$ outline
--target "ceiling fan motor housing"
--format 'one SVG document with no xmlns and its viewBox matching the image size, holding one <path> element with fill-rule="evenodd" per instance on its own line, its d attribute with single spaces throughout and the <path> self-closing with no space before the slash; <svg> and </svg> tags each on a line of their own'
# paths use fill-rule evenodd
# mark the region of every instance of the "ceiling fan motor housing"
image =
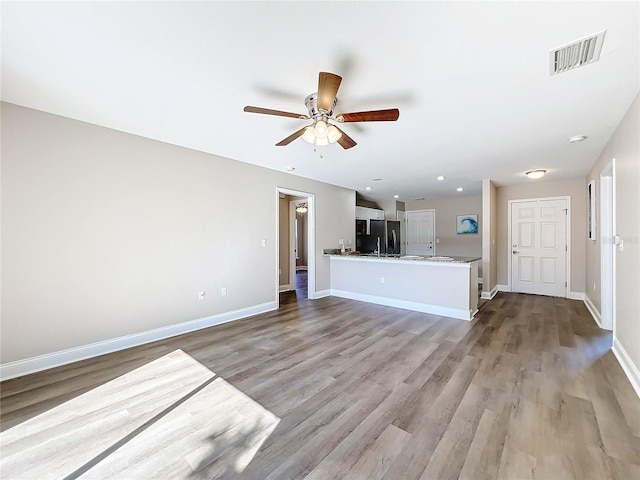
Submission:
<svg viewBox="0 0 640 480">
<path fill-rule="evenodd" d="M 320 117 L 331 117 L 336 106 L 338 100 L 336 96 L 334 99 L 332 108 L 330 112 L 326 112 L 319 110 L 317 106 L 318 94 L 316 93 L 310 93 L 305 99 L 305 105 L 309 112 L 309 116 L 316 120 Z"/>
</svg>

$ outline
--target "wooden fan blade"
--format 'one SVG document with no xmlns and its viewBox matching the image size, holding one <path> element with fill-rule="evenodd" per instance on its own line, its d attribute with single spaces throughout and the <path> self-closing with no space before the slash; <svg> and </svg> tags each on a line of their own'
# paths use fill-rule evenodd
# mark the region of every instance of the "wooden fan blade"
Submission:
<svg viewBox="0 0 640 480">
<path fill-rule="evenodd" d="M 357 145 L 357 143 L 342 130 L 340 129 L 336 126 L 336 128 L 340 131 L 342 135 L 341 136 L 337 141 L 344 149 L 348 149 L 353 147 Z"/>
<path fill-rule="evenodd" d="M 362 112 L 348 113 L 338 115 L 336 118 L 339 122 L 357 122 L 380 121 L 396 121 L 399 117 L 399 111 L 396 107 L 396 109 L 379 110 Z"/>
<path fill-rule="evenodd" d="M 332 112 L 334 103 L 342 78 L 338 75 L 326 72 L 319 72 L 317 108 L 327 113 Z"/>
<path fill-rule="evenodd" d="M 294 140 L 303 135 L 307 127 L 304 127 L 299 130 L 284 139 L 276 144 L 276 146 L 285 146 L 292 142 Z"/>
<path fill-rule="evenodd" d="M 296 118 L 301 119 L 309 119 L 309 117 L 305 115 L 294 113 L 264 108 L 251 106 L 245 106 L 243 110 L 246 112 L 253 113 L 281 116 Z"/>
</svg>

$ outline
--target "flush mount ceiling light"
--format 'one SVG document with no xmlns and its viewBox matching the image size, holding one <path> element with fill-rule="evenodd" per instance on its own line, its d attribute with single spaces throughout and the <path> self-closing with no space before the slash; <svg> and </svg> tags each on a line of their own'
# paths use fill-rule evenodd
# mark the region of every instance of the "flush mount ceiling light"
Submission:
<svg viewBox="0 0 640 480">
<path fill-rule="evenodd" d="M 577 135 L 570 137 L 568 141 L 570 142 L 568 143 L 576 143 L 584 141 L 587 137 L 583 135 Z"/>
<path fill-rule="evenodd" d="M 463 188 L 462 187 L 458 187 L 456 190 L 459 192 L 462 192 L 463 190 Z"/>
<path fill-rule="evenodd" d="M 288 172 L 292 172 L 295 171 L 295 167 L 291 166 L 288 167 L 287 166 L 285 170 Z"/>
<path fill-rule="evenodd" d="M 301 203 L 295 209 L 297 213 L 305 213 L 308 211 L 307 204 L 305 203 Z"/>
<path fill-rule="evenodd" d="M 394 195 L 393 197 L 394 199 L 398 199 L 399 197 L 399 195 Z"/>
<path fill-rule="evenodd" d="M 368 186 L 364 188 L 366 189 L 364 190 L 371 191 L 372 189 L 372 187 Z"/>
<path fill-rule="evenodd" d="M 525 173 L 526 176 L 531 179 L 538 179 L 542 178 L 545 174 L 547 170 L 541 169 L 537 169 L 539 170 L 532 170 Z"/>
<path fill-rule="evenodd" d="M 445 180 L 446 177 L 441 175 L 435 178 L 439 181 L 441 181 Z"/>
</svg>

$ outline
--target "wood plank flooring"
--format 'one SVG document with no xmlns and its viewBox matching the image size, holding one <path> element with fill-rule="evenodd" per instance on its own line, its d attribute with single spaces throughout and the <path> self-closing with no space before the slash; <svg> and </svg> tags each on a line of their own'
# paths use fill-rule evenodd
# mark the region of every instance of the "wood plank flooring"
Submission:
<svg viewBox="0 0 640 480">
<path fill-rule="evenodd" d="M 0 476 L 4 478 L 111 478 L 364 479 L 640 479 L 640 402 L 610 350 L 611 334 L 598 328 L 581 302 L 540 296 L 501 293 L 483 305 L 472 323 L 332 297 L 310 301 L 300 291 L 282 295 L 280 310 L 0 383 Z"/>
</svg>

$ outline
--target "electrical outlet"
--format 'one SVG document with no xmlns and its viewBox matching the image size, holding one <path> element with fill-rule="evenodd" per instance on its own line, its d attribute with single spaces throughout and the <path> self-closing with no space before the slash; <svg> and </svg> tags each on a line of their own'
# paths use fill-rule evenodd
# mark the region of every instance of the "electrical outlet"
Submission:
<svg viewBox="0 0 640 480">
<path fill-rule="evenodd" d="M 343 245 L 344 243 L 344 239 L 339 239 L 339 245 Z"/>
<path fill-rule="evenodd" d="M 380 277 L 380 283 L 383 284 L 385 283 L 385 281 L 384 277 Z"/>
<path fill-rule="evenodd" d="M 352 245 L 352 240 L 350 237 L 348 240 L 348 244 L 351 245 Z"/>
<path fill-rule="evenodd" d="M 204 300 L 205 298 L 205 291 L 199 291 L 198 294 L 198 299 L 200 300 Z"/>
<path fill-rule="evenodd" d="M 266 247 L 266 239 L 262 239 L 261 243 L 262 245 L 262 247 Z"/>
<path fill-rule="evenodd" d="M 221 290 L 221 296 L 226 296 L 227 294 L 227 289 L 226 287 L 222 287 Z"/>
</svg>

